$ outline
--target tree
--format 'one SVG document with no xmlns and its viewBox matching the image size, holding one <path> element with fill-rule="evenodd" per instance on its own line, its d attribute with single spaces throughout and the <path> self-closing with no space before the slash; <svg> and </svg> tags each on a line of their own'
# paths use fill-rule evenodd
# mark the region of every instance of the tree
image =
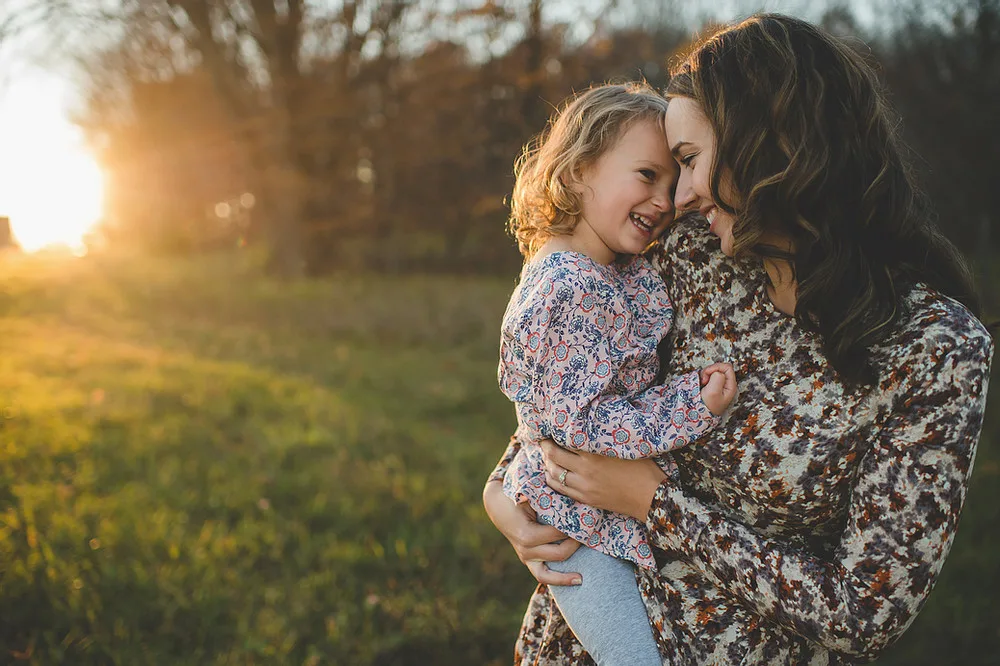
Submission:
<svg viewBox="0 0 1000 666">
<path fill-rule="evenodd" d="M 1000 139 L 995 130 L 995 120 L 1000 114 L 1000 0 L 974 0 L 970 2 L 938 3 L 920 13 L 914 12 L 900 30 L 878 44 L 878 56 L 883 65 L 885 77 L 903 119 L 904 135 L 920 156 L 918 167 L 924 186 L 939 213 L 943 230 L 961 247 L 974 254 L 983 277 L 990 278 L 989 270 L 1000 242 L 1000 236 L 992 231 L 999 222 L 1000 194 L 993 181 L 996 160 L 1000 153 Z"/>
<path fill-rule="evenodd" d="M 365 80 L 369 70 L 385 64 L 395 43 L 390 37 L 412 3 L 408 0 L 327 2 L 294 0 L 124 0 L 114 6 L 113 17 L 124 29 L 122 43 L 137 42 L 149 47 L 152 34 L 172 52 L 192 53 L 196 57 L 174 75 L 190 74 L 196 66 L 207 74 L 232 126 L 246 147 L 249 158 L 251 185 L 262 210 L 263 232 L 272 251 L 272 267 L 281 274 L 295 276 L 307 269 L 305 247 L 311 241 L 306 220 L 315 161 L 308 160 L 316 152 L 308 145 L 317 116 L 316 105 L 324 105 L 326 115 L 345 121 L 338 134 L 339 145 L 331 145 L 328 153 L 337 155 L 343 171 L 351 166 L 357 126 L 361 121 L 358 81 Z M 317 63 L 335 63 L 326 69 L 328 89 L 318 88 L 311 71 Z M 138 72 L 139 79 L 157 77 L 156 66 Z"/>
<path fill-rule="evenodd" d="M 232 242 L 244 229 L 233 226 L 233 213 L 238 211 L 241 197 L 245 202 L 250 180 L 244 146 L 232 132 L 226 112 L 207 75 L 201 68 L 187 73 L 165 72 L 164 60 L 160 59 L 160 81 L 137 76 L 135 58 L 152 55 L 148 46 L 133 54 L 112 49 L 90 59 L 89 70 L 98 84 L 89 89 L 85 105 L 74 118 L 85 133 L 105 173 L 105 234 L 118 242 L 156 250 L 187 251 L 219 243 L 224 238 Z"/>
</svg>

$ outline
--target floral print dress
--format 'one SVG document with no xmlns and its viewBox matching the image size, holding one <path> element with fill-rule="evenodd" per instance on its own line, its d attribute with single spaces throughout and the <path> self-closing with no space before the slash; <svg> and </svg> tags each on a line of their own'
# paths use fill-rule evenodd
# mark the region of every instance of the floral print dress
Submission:
<svg viewBox="0 0 1000 666">
<path fill-rule="evenodd" d="M 638 569 L 640 586 L 665 664 L 851 664 L 868 662 L 903 633 L 925 603 L 952 543 L 966 493 L 983 420 L 993 343 L 986 329 L 961 304 L 919 284 L 906 296 L 902 321 L 890 339 L 870 351 L 879 379 L 877 386 L 851 390 L 825 360 L 820 338 L 774 307 L 767 297 L 765 272 L 727 259 L 702 222 L 687 221 L 676 224 L 650 258 L 664 278 L 676 313 L 669 338 L 673 371 L 684 373 L 722 356 L 733 359 L 740 391 L 719 425 L 695 444 L 672 454 L 680 470 L 680 482 L 666 480 L 658 489 L 646 522 L 659 570 Z M 550 666 L 593 663 L 575 640 L 543 584 L 531 598 L 515 648 L 515 663 Z M 519 447 L 514 439 L 490 479 L 499 479 Z"/>
<path fill-rule="evenodd" d="M 514 402 L 519 424 L 516 437 L 522 444 L 504 476 L 504 491 L 512 500 L 529 503 L 540 519 L 593 549 L 652 569 L 655 565 L 642 523 L 638 520 L 578 503 L 547 485 L 538 439 L 549 438 L 574 449 L 627 459 L 653 457 L 683 446 L 705 433 L 717 420 L 701 399 L 699 373 L 691 371 L 663 385 L 651 386 L 659 371 L 657 347 L 671 326 L 672 310 L 663 281 L 646 259 L 637 256 L 621 263 L 603 264 L 574 251 L 556 251 L 527 263 L 502 320 L 498 377 L 502 392 Z M 672 473 L 676 468 L 664 457 L 664 468 Z"/>
</svg>

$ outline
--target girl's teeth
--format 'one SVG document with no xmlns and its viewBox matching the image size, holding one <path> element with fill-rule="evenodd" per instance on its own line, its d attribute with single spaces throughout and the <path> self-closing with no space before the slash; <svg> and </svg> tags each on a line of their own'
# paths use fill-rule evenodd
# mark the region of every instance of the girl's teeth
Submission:
<svg viewBox="0 0 1000 666">
<path fill-rule="evenodd" d="M 647 230 L 651 228 L 651 224 L 647 223 L 642 217 L 636 214 L 630 213 L 630 218 L 638 225 Z"/>
</svg>

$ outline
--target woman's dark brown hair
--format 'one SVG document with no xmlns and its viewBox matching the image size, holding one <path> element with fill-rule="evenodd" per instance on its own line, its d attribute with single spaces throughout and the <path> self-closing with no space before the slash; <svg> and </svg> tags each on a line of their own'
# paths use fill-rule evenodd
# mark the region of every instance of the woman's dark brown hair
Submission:
<svg viewBox="0 0 1000 666">
<path fill-rule="evenodd" d="M 938 230 L 915 184 L 896 130 L 897 123 L 872 67 L 861 56 L 816 26 L 787 16 L 762 13 L 719 32 L 695 48 L 673 72 L 666 96 L 690 98 L 699 104 L 715 133 L 716 145 L 710 185 L 716 205 L 735 217 L 733 232 L 735 257 L 773 257 L 790 261 L 798 283 L 796 317 L 805 328 L 820 332 L 830 364 L 851 384 L 875 383 L 867 348 L 888 338 L 902 314 L 903 298 L 914 283 L 921 282 L 962 302 L 978 316 L 979 306 L 969 268 L 959 252 Z M 760 241 L 768 235 L 791 239 L 794 250 L 785 253 Z"/>
</svg>

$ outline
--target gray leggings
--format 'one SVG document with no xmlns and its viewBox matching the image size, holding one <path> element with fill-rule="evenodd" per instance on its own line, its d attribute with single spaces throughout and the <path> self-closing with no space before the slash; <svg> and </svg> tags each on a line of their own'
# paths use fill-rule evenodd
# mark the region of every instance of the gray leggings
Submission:
<svg viewBox="0 0 1000 666">
<path fill-rule="evenodd" d="M 550 569 L 561 572 L 579 572 L 584 580 L 580 586 L 549 586 L 549 590 L 568 624 L 582 645 L 599 666 L 662 666 L 663 661 L 659 653 L 638 587 L 634 564 L 602 553 L 582 545 L 565 562 L 547 562 Z"/>
</svg>

